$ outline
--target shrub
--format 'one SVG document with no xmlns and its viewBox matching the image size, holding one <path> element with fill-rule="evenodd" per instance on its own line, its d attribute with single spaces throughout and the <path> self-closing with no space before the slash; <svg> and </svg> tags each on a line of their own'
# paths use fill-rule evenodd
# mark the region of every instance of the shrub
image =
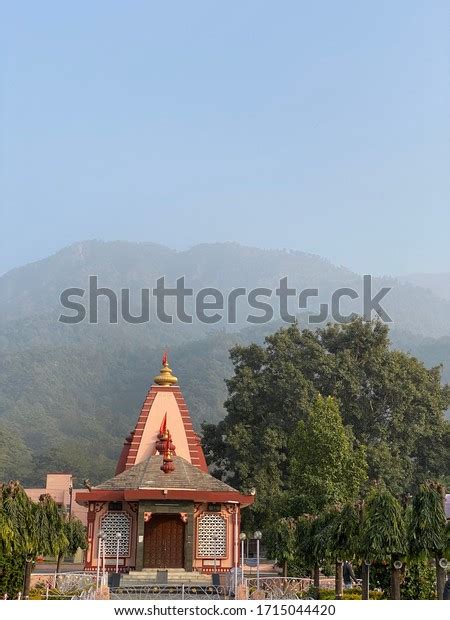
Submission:
<svg viewBox="0 0 450 620">
<path fill-rule="evenodd" d="M 306 593 L 304 598 L 311 598 L 323 600 L 335 600 L 335 591 L 331 589 L 318 589 L 311 586 Z M 362 592 L 360 588 L 345 589 L 343 595 L 343 600 L 361 600 L 362 596 Z M 378 590 L 374 591 L 370 591 L 369 596 L 370 600 L 381 600 L 386 598 L 385 592 Z"/>
<path fill-rule="evenodd" d="M 3 597 L 6 593 L 9 598 L 16 598 L 17 594 L 22 591 L 24 575 L 24 558 L 21 556 L 5 556 L 0 553 L 0 596 Z"/>
<path fill-rule="evenodd" d="M 413 560 L 407 564 L 405 578 L 402 587 L 402 598 L 413 600 L 432 600 L 436 598 L 435 569 L 427 559 L 421 559 L 419 560 Z"/>
</svg>

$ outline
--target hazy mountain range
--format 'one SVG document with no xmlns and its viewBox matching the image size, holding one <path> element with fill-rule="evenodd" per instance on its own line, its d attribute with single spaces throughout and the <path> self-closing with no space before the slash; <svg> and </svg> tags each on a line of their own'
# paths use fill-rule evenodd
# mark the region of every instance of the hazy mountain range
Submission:
<svg viewBox="0 0 450 620">
<path fill-rule="evenodd" d="M 335 288 L 346 286 L 361 292 L 361 276 L 313 255 L 297 252 L 265 250 L 230 244 L 203 244 L 181 253 L 153 243 L 141 243 L 88 241 L 75 244 L 46 259 L 12 270 L 0 278 L 0 346 L 2 352 L 0 378 L 0 448 L 5 456 L 0 459 L 0 477 L 21 477 L 28 483 L 37 483 L 48 470 L 71 470 L 77 475 L 97 480 L 110 475 L 124 437 L 134 424 L 141 403 L 154 375 L 158 372 L 162 350 L 168 348 L 172 364 L 187 399 L 197 428 L 203 419 L 218 420 L 224 414 L 222 404 L 226 394 L 224 380 L 231 372 L 227 351 L 234 343 L 260 340 L 281 325 L 276 311 L 272 323 L 252 327 L 245 320 L 248 310 L 244 302 L 238 309 L 236 325 L 202 323 L 165 325 L 155 319 L 153 307 L 150 322 L 142 325 L 131 325 L 121 321 L 115 326 L 106 323 L 107 308 L 102 304 L 99 325 L 65 325 L 59 321 L 61 291 L 70 287 L 86 288 L 89 275 L 98 275 L 100 285 L 118 291 L 129 286 L 136 310 L 139 288 L 152 288 L 163 274 L 171 287 L 178 277 L 185 276 L 186 285 L 197 291 L 205 287 L 215 287 L 225 294 L 233 288 L 277 288 L 280 278 L 287 276 L 289 285 L 298 289 L 319 288 L 319 296 L 307 309 L 315 313 L 320 303 L 329 301 Z M 393 287 L 382 303 L 393 321 L 391 334 L 393 345 L 416 355 L 429 366 L 444 363 L 444 379 L 450 382 L 450 299 L 449 274 L 440 276 L 419 275 L 402 278 L 376 278 L 373 284 L 375 289 L 385 286 Z M 348 301 L 342 304 L 343 312 L 356 309 Z M 307 315 L 299 314 L 301 324 L 305 324 Z"/>
<path fill-rule="evenodd" d="M 404 283 L 411 284 L 431 291 L 435 295 L 443 299 L 450 300 L 450 272 L 445 273 L 431 274 L 420 273 L 399 277 L 399 280 Z"/>
</svg>

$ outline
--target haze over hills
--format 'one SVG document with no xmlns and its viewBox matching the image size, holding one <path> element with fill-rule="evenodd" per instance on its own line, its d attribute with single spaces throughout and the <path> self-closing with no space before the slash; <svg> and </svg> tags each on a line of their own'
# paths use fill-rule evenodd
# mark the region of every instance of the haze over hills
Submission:
<svg viewBox="0 0 450 620">
<path fill-rule="evenodd" d="M 275 290 L 281 278 L 288 277 L 288 283 L 299 291 L 311 287 L 319 288 L 319 298 L 309 300 L 308 310 L 315 310 L 321 301 L 329 302 L 333 291 L 340 287 L 351 287 L 361 295 L 362 276 L 342 267 L 337 267 L 317 256 L 300 252 L 265 250 L 230 243 L 198 245 L 186 251 L 178 252 L 154 243 L 108 242 L 88 241 L 72 245 L 46 259 L 12 270 L 0 278 L 0 305 L 1 321 L 52 314 L 57 318 L 61 311 L 59 298 L 62 291 L 69 287 L 87 288 L 89 275 L 98 275 L 98 286 L 106 286 L 118 293 L 123 286 L 131 289 L 131 299 L 137 302 L 142 287 L 154 288 L 158 278 L 165 275 L 166 285 L 173 286 L 178 277 L 185 276 L 186 285 L 197 291 L 206 287 L 215 287 L 225 294 L 233 288 L 244 287 L 248 289 L 263 287 Z M 424 288 L 392 278 L 373 278 L 374 291 L 386 286 L 393 288 L 383 300 L 383 306 L 392 318 L 394 327 L 426 336 L 438 337 L 450 334 L 450 302 Z M 359 302 L 353 304 L 344 299 L 341 307 L 357 311 L 361 309 Z M 241 321 L 237 321 L 238 326 L 247 313 L 242 311 Z M 64 330 L 69 337 L 70 331 Z"/>
<path fill-rule="evenodd" d="M 59 299 L 62 290 L 71 287 L 86 288 L 90 275 L 98 275 L 98 286 L 107 286 L 116 292 L 129 286 L 136 310 L 139 288 L 153 288 L 158 278 L 164 275 L 168 286 L 173 286 L 178 277 L 185 276 L 185 285 L 197 291 L 205 287 L 215 287 L 225 294 L 235 287 L 276 289 L 281 278 L 287 276 L 289 285 L 299 290 L 311 287 L 319 288 L 319 297 L 307 307 L 314 314 L 321 302 L 329 302 L 335 288 L 346 286 L 361 292 L 361 276 L 311 254 L 257 249 L 231 244 L 205 244 L 180 252 L 152 243 L 140 243 L 88 241 L 75 244 L 46 259 L 11 271 L 0 278 L 0 431 L 7 456 L 0 460 L 0 478 L 19 475 L 29 484 L 37 484 L 47 470 L 68 470 L 94 481 L 111 475 L 124 437 L 133 426 L 146 391 L 159 369 L 162 350 L 168 347 L 175 373 L 179 378 L 197 428 L 203 420 L 217 421 L 224 415 L 223 404 L 226 394 L 224 379 L 232 373 L 227 351 L 236 342 L 260 341 L 281 324 L 276 311 L 272 322 L 251 327 L 246 321 L 248 307 L 244 304 L 238 308 L 236 324 L 209 325 L 198 321 L 166 325 L 156 320 L 153 307 L 149 324 L 132 325 L 120 320 L 117 325 L 107 325 L 105 305 L 101 308 L 99 324 L 67 325 L 57 321 L 62 309 Z M 393 287 L 382 303 L 394 321 L 391 334 L 393 345 L 415 354 L 429 366 L 444 362 L 444 379 L 450 381 L 450 301 L 414 284 L 393 279 L 374 279 L 374 291 L 383 286 Z M 342 303 L 342 311 L 358 310 L 349 303 Z M 305 325 L 307 314 L 299 314 L 301 324 Z"/>
<path fill-rule="evenodd" d="M 443 299 L 450 300 L 450 272 L 445 273 L 429 274 L 422 273 L 405 275 L 398 278 L 401 282 L 411 284 L 432 291 L 434 294 Z"/>
</svg>

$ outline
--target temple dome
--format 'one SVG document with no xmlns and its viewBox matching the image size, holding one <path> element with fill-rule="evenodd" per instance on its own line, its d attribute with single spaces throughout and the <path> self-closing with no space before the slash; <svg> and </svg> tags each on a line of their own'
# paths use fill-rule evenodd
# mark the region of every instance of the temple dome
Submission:
<svg viewBox="0 0 450 620">
<path fill-rule="evenodd" d="M 155 376 L 154 383 L 161 386 L 171 386 L 177 384 L 177 377 L 174 376 L 170 367 L 167 360 L 167 354 L 165 353 L 163 357 L 162 363 L 162 367 L 160 371 L 159 375 Z"/>
</svg>

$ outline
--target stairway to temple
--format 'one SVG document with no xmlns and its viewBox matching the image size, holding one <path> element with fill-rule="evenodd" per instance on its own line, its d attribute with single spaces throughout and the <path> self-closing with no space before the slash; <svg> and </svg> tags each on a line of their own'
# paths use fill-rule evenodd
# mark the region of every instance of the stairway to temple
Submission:
<svg viewBox="0 0 450 620">
<path fill-rule="evenodd" d="M 151 569 L 147 568 L 140 571 L 131 571 L 127 574 L 122 575 L 121 582 L 121 587 L 143 586 L 153 584 L 165 585 L 164 574 L 165 570 L 157 569 Z M 197 572 L 188 572 L 184 569 L 171 568 L 167 570 L 167 585 L 184 584 L 211 585 L 212 581 L 211 575 L 207 575 Z"/>
</svg>

